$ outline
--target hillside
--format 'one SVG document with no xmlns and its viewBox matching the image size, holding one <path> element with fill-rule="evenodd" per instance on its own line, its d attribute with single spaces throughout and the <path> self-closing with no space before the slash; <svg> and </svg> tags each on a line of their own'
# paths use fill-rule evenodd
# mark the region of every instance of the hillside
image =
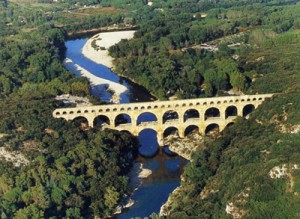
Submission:
<svg viewBox="0 0 300 219">
<path fill-rule="evenodd" d="M 255 69 L 260 75 L 249 89 L 252 93 L 259 92 L 282 92 L 256 110 L 249 121 L 240 119 L 233 126 L 228 129 L 212 144 L 207 146 L 207 150 L 195 153 L 192 162 L 186 169 L 181 193 L 173 197 L 174 201 L 170 208 L 169 218 L 299 218 L 300 194 L 300 110 L 300 93 L 299 89 L 300 77 L 299 58 L 298 54 L 299 46 L 299 31 L 292 31 L 266 40 L 265 44 L 258 49 L 254 49 L 243 55 L 241 59 L 244 67 L 250 70 Z M 259 62 L 251 62 L 259 57 L 265 57 Z"/>
</svg>

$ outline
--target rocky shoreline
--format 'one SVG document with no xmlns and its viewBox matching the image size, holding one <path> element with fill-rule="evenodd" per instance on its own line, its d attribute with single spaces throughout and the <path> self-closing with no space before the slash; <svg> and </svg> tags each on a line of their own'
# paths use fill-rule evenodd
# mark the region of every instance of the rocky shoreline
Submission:
<svg viewBox="0 0 300 219">
<path fill-rule="evenodd" d="M 164 143 L 165 145 L 169 145 L 169 148 L 171 151 L 176 153 L 182 157 L 190 161 L 192 160 L 192 154 L 197 150 L 201 150 L 201 148 L 204 148 L 204 137 L 197 133 L 193 133 L 187 137 L 182 139 L 177 135 L 171 135 L 164 139 Z"/>
<path fill-rule="evenodd" d="M 140 187 L 144 179 L 148 177 L 152 174 L 152 171 L 143 167 L 143 163 L 134 163 L 133 167 L 128 176 L 130 180 L 130 188 L 132 189 L 131 193 L 132 193 Z M 123 210 L 124 210 L 131 207 L 135 204 L 135 202 L 131 197 L 130 195 L 126 195 L 121 202 L 116 208 L 114 214 L 114 215 L 121 214 Z"/>
<path fill-rule="evenodd" d="M 176 135 L 171 135 L 167 137 L 169 138 L 164 139 L 164 144 L 168 144 L 170 150 L 178 154 L 182 157 L 192 162 L 192 155 L 196 150 L 200 150 L 205 148 L 204 141 L 205 143 L 205 138 L 196 132 L 192 133 L 187 137 L 183 139 L 179 138 L 179 136 L 175 134 Z M 159 215 L 160 217 L 167 216 L 170 214 L 170 208 L 171 204 L 175 201 L 179 194 L 182 192 L 183 188 L 182 186 L 178 186 L 170 195 L 166 203 L 162 205 Z M 181 182 L 185 180 L 181 177 Z"/>
<path fill-rule="evenodd" d="M 160 210 L 159 215 L 160 217 L 167 216 L 171 213 L 170 212 L 171 208 L 170 210 L 171 203 L 175 200 L 179 193 L 181 193 L 181 192 L 183 188 L 184 187 L 180 186 L 176 188 L 170 195 L 166 203 L 162 205 L 161 209 Z"/>
</svg>

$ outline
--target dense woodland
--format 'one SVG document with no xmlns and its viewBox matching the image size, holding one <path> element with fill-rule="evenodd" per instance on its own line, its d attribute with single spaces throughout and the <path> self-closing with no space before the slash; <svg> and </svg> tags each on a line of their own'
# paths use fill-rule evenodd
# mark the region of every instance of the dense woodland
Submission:
<svg viewBox="0 0 300 219">
<path fill-rule="evenodd" d="M 22 152 L 30 163 L 18 167 L 2 159 L 0 163 L 0 206 L 1 218 L 88 218 L 109 216 L 124 196 L 129 192 L 127 175 L 136 153 L 138 142 L 132 135 L 109 130 L 102 132 L 96 129 L 82 131 L 79 122 L 66 123 L 61 120 L 54 120 L 50 116 L 54 108 L 64 105 L 53 98 L 57 95 L 68 93 L 81 96 L 90 96 L 88 81 L 84 78 L 78 78 L 64 68 L 62 62 L 64 55 L 67 33 L 109 26 L 126 27 L 139 26 L 134 39 L 122 42 L 110 49 L 110 54 L 116 58 L 117 71 L 143 85 L 162 100 L 175 94 L 179 98 L 224 95 L 230 89 L 247 93 L 281 93 L 257 110 L 249 120 L 238 119 L 235 125 L 226 130 L 212 143 L 206 145 L 206 149 L 195 153 L 183 176 L 182 189 L 170 207 L 170 218 L 232 218 L 225 210 L 230 201 L 245 218 L 298 218 L 300 213 L 300 170 L 292 169 L 293 165 L 300 165 L 300 139 L 298 130 L 300 122 L 300 57 L 299 52 L 300 48 L 300 3 L 294 0 L 252 1 L 227 0 L 211 1 L 202 0 L 194 1 L 179 0 L 153 1 L 153 6 L 148 6 L 148 1 L 127 0 L 89 0 L 61 2 L 43 1 L 29 2 L 25 1 L 3 1 L 0 9 L 0 132 L 3 136 L 0 140 L 0 145 L 10 151 Z M 279 179 L 271 179 L 268 172 L 276 166 L 288 165 L 288 175 Z M 203 43 L 216 46 L 220 49 L 214 52 L 201 49 Z"/>
</svg>

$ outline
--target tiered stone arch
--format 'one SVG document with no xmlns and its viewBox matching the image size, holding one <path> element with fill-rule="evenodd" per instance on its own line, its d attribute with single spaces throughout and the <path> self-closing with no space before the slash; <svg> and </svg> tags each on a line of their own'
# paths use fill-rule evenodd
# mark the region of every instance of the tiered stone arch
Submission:
<svg viewBox="0 0 300 219">
<path fill-rule="evenodd" d="M 172 126 L 165 128 L 163 132 L 164 139 L 166 137 L 167 137 L 172 134 L 172 135 L 175 134 L 179 134 L 179 130 L 178 127 Z"/>
<path fill-rule="evenodd" d="M 207 135 L 211 133 L 211 132 L 215 132 L 219 133 L 220 132 L 220 128 L 219 124 L 215 123 L 212 123 L 208 125 L 205 130 L 205 135 Z"/>
<path fill-rule="evenodd" d="M 184 122 L 187 122 L 189 120 L 193 120 L 198 119 L 199 121 L 200 117 L 200 114 L 198 110 L 193 108 L 186 110 L 184 114 Z"/>
<path fill-rule="evenodd" d="M 92 122 L 93 122 L 93 127 L 103 127 L 107 126 L 107 127 L 111 125 L 111 121 L 110 121 L 109 117 L 108 117 L 104 115 L 99 115 L 95 117 Z"/>
<path fill-rule="evenodd" d="M 137 122 L 136 124 L 138 125 L 142 123 L 152 122 L 156 122 L 158 121 L 157 117 L 154 113 L 150 112 L 144 112 L 140 114 L 137 117 Z"/>
<path fill-rule="evenodd" d="M 80 126 L 80 127 L 84 126 L 88 127 L 89 126 L 89 122 L 88 119 L 87 119 L 83 116 L 79 116 L 75 117 L 72 121 L 73 121 L 73 124 L 74 122 L 76 126 Z"/>
<path fill-rule="evenodd" d="M 255 110 L 255 105 L 251 104 L 248 104 L 244 106 L 243 111 L 243 117 L 245 117 L 249 115 L 249 114 Z"/>
<path fill-rule="evenodd" d="M 230 105 L 232 106 L 228 106 L 226 109 L 225 114 L 225 118 L 227 118 L 233 116 L 237 116 L 238 114 L 238 110 L 236 106 Z"/>
<path fill-rule="evenodd" d="M 55 118 L 63 118 L 67 120 L 72 120 L 78 117 L 85 117 L 90 127 L 97 125 L 97 119 L 101 118 L 100 127 L 105 128 L 109 128 L 119 130 L 126 130 L 137 136 L 140 131 L 148 128 L 156 131 L 159 139 L 162 139 L 165 130 L 170 127 L 176 127 L 180 137 L 184 137 L 188 132 L 187 130 L 189 126 L 194 127 L 198 127 L 200 133 L 204 134 L 208 132 L 212 125 L 218 126 L 221 132 L 227 126 L 233 123 L 236 116 L 242 116 L 246 117 L 264 101 L 271 98 L 274 94 L 266 94 L 262 95 L 251 95 L 193 99 L 183 100 L 152 102 L 136 103 L 124 104 L 104 105 L 84 107 L 63 108 L 57 109 L 52 113 Z M 154 119 L 150 121 L 143 121 L 139 122 L 139 118 L 147 113 L 151 113 Z M 130 118 L 125 121 L 121 121 L 125 117 Z"/>
<path fill-rule="evenodd" d="M 184 136 L 188 136 L 190 134 L 194 132 L 200 133 L 200 129 L 199 126 L 195 125 L 190 125 L 186 127 L 184 131 Z"/>
<path fill-rule="evenodd" d="M 219 118 L 221 115 L 220 110 L 218 108 L 214 107 L 209 107 L 211 108 L 206 109 L 204 116 L 205 120 L 213 118 Z"/>
<path fill-rule="evenodd" d="M 175 110 L 167 110 L 169 111 L 165 111 L 162 116 L 162 118 L 163 124 L 164 124 L 171 121 L 177 120 L 179 119 L 179 115 L 177 111 Z"/>
<path fill-rule="evenodd" d="M 131 124 L 131 116 L 129 114 L 125 113 L 120 113 L 122 114 L 117 115 L 114 120 L 114 123 L 115 127 L 120 126 L 118 125 Z"/>
</svg>

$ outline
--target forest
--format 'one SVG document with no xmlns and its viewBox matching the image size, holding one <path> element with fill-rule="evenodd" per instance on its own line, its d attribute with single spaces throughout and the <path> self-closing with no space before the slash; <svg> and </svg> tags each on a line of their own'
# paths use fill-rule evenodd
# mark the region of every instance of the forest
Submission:
<svg viewBox="0 0 300 219">
<path fill-rule="evenodd" d="M 240 62 L 233 59 L 234 55 L 244 54 L 251 47 L 255 47 L 260 37 L 258 31 L 250 31 L 254 29 L 266 28 L 275 35 L 299 27 L 299 19 L 300 5 L 292 6 L 247 5 L 242 7 L 237 6 L 226 9 L 215 8 L 208 10 L 205 18 L 197 17 L 197 11 L 190 12 L 184 8 L 179 11 L 175 2 L 164 13 L 160 13 L 152 19 L 143 23 L 135 35 L 135 39 L 131 41 L 124 41 L 115 46 L 110 48 L 110 54 L 116 58 L 116 71 L 126 76 L 134 79 L 160 98 L 167 98 L 174 95 L 180 98 L 186 98 L 206 96 L 210 97 L 232 88 L 239 91 L 245 91 L 251 82 L 253 76 L 257 74 L 255 70 L 247 71 Z M 201 49 L 203 43 L 214 45 L 212 41 L 233 34 L 238 36 L 230 43 L 220 43 L 218 52 L 213 52 Z M 238 44 L 242 45 L 237 49 L 231 45 Z"/>
<path fill-rule="evenodd" d="M 92 102 L 94 98 L 90 96 L 90 88 L 87 79 L 73 76 L 73 74 L 65 69 L 62 63 L 65 48 L 64 43 L 66 35 L 63 30 L 46 25 L 32 32 L 21 33 L 13 37 L 0 39 L 0 64 L 0 92 L 1 96 L 0 107 L 0 145 L 12 153 L 21 152 L 29 162 L 19 166 L 1 159 L 0 166 L 0 206 L 1 218 L 85 218 L 93 216 L 106 217 L 111 215 L 117 205 L 129 191 L 127 174 L 136 155 L 138 143 L 135 137 L 128 134 L 109 130 L 102 132 L 97 129 L 86 131 L 81 130 L 78 121 L 67 123 L 62 120 L 55 120 L 50 116 L 55 108 L 64 106 L 62 102 L 54 100 L 54 96 L 67 93 L 82 96 L 89 96 Z"/>
<path fill-rule="evenodd" d="M 232 218 L 225 208 L 234 205 L 235 212 L 246 218 L 299 218 L 300 170 L 294 166 L 300 165 L 299 143 L 300 105 L 300 67 L 299 63 L 300 21 L 300 2 L 293 0 L 224 0 L 212 1 L 200 0 L 194 1 L 178 0 L 154 1 L 150 7 L 147 0 L 85 0 L 61 2 L 60 1 L 1 1 L 0 7 L 0 146 L 11 152 L 23 153 L 29 163 L 18 166 L 11 162 L 0 160 L 0 206 L 1 218 L 89 218 L 110 216 L 118 204 L 129 191 L 127 174 L 137 153 L 138 140 L 130 134 L 109 130 L 100 133 L 97 128 L 83 131 L 77 121 L 68 123 L 53 119 L 49 116 L 56 107 L 62 107 L 63 103 L 53 98 L 59 94 L 70 94 L 89 97 L 92 102 L 88 80 L 74 75 L 63 67 L 66 40 L 69 34 L 96 28 L 115 26 L 119 28 L 137 26 L 134 39 L 122 41 L 108 50 L 115 59 L 116 71 L 144 86 L 160 99 L 167 99 L 172 96 L 187 98 L 227 95 L 228 90 L 249 94 L 264 93 L 277 93 L 274 98 L 262 106 L 247 120 L 238 117 L 235 125 L 226 130 L 213 143 L 207 143 L 205 150 L 195 152 L 192 162 L 186 167 L 180 192 L 170 206 L 168 218 Z M 273 167 L 287 165 L 287 176 L 273 180 L 269 173 Z M 208 45 L 218 49 L 214 51 L 204 49 Z M 159 218 L 154 213 L 151 218 Z"/>
</svg>

